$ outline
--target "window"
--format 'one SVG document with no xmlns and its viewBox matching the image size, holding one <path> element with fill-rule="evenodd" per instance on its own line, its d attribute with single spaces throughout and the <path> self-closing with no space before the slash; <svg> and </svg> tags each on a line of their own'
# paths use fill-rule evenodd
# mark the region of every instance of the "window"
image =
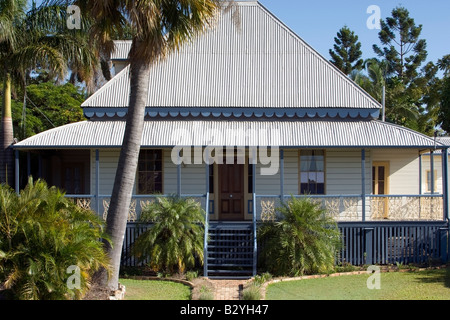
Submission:
<svg viewBox="0 0 450 320">
<path fill-rule="evenodd" d="M 389 162 L 385 161 L 381 162 L 376 162 L 374 161 L 372 165 L 372 191 L 374 195 L 385 195 L 389 194 Z"/>
<path fill-rule="evenodd" d="M 318 195 L 325 194 L 325 154 L 324 150 L 300 150 L 300 194 L 307 194 Z"/>
<path fill-rule="evenodd" d="M 427 170 L 426 173 L 426 188 L 427 192 L 432 192 L 431 187 L 432 183 L 431 180 L 431 170 Z M 434 170 L 434 186 L 433 191 L 436 192 L 437 190 L 437 186 L 436 182 L 437 178 L 437 170 Z"/>
<path fill-rule="evenodd" d="M 84 168 L 83 164 L 74 163 L 74 164 L 63 164 L 62 186 L 65 191 L 69 194 L 84 194 Z"/>
<path fill-rule="evenodd" d="M 162 150 L 141 150 L 139 155 L 138 172 L 138 178 L 137 189 L 138 194 L 153 194 L 162 193 Z"/>
</svg>

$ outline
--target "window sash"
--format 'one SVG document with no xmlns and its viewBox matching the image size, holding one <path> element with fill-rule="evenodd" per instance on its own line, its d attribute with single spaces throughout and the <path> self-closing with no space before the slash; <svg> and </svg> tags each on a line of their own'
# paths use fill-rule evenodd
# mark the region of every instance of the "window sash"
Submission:
<svg viewBox="0 0 450 320">
<path fill-rule="evenodd" d="M 316 195 L 325 194 L 325 150 L 300 150 L 300 194 L 311 194 Z"/>
<path fill-rule="evenodd" d="M 431 193 L 431 183 L 432 185 L 431 178 L 431 170 L 427 170 L 426 173 L 426 190 Z M 434 170 L 434 190 L 436 193 L 437 189 L 437 170 Z"/>
<path fill-rule="evenodd" d="M 139 157 L 137 179 L 137 194 L 158 194 L 163 192 L 163 169 L 162 150 L 160 149 L 156 150 L 150 149 L 145 150 L 141 150 Z"/>
</svg>

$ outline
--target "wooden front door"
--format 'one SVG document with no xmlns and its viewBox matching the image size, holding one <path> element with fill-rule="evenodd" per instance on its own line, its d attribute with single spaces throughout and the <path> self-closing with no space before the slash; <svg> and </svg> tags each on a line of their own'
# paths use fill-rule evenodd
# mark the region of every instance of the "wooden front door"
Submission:
<svg viewBox="0 0 450 320">
<path fill-rule="evenodd" d="M 374 195 L 389 195 L 389 162 L 373 162 L 372 173 L 372 187 Z M 388 219 L 389 215 L 389 204 L 388 197 L 379 197 L 381 198 L 376 198 L 378 202 L 378 218 Z"/>
<path fill-rule="evenodd" d="M 236 220 L 234 221 L 244 220 L 244 164 L 223 164 L 218 166 L 219 168 L 219 220 Z"/>
</svg>

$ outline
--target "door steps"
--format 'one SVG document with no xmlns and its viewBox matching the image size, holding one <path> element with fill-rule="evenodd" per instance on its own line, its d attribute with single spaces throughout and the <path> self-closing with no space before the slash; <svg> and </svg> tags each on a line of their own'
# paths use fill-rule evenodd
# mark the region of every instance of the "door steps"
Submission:
<svg viewBox="0 0 450 320">
<path fill-rule="evenodd" d="M 209 228 L 209 237 L 207 255 L 205 260 L 206 264 L 207 277 L 211 278 L 232 279 L 240 279 L 252 277 L 254 272 L 253 260 L 254 252 L 253 225 L 250 223 L 227 223 L 222 222 L 218 223 L 210 223 Z"/>
</svg>

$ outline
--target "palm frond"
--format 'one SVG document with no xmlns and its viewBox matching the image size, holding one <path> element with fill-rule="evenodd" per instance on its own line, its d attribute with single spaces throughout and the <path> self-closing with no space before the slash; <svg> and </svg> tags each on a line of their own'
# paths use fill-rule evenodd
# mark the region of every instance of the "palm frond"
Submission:
<svg viewBox="0 0 450 320">
<path fill-rule="evenodd" d="M 149 260 L 153 268 L 157 268 L 161 270 L 170 271 L 177 269 L 182 271 L 189 267 L 194 266 L 196 257 L 203 263 L 203 245 L 205 214 L 201 208 L 200 204 L 191 199 L 184 199 L 174 196 L 170 197 L 160 197 L 154 202 L 147 206 L 141 214 L 140 223 L 151 223 L 150 227 L 147 231 L 140 235 L 133 245 L 132 253 L 142 261 Z"/>
<path fill-rule="evenodd" d="M 7 42 L 14 47 L 16 42 L 17 33 L 15 27 L 18 21 L 20 21 L 25 15 L 27 4 L 27 0 L 4 0 L 0 2 L 0 43 Z"/>
<path fill-rule="evenodd" d="M 334 221 L 318 204 L 309 199 L 299 199 L 292 197 L 288 202 L 284 203 L 277 209 L 280 214 L 280 220 L 274 223 L 268 223 L 262 226 L 258 231 L 261 243 L 264 243 L 261 254 L 261 262 L 266 265 L 270 272 L 277 275 L 296 275 L 326 270 L 330 268 L 334 265 L 334 258 L 340 243 L 340 234 Z"/>
</svg>

